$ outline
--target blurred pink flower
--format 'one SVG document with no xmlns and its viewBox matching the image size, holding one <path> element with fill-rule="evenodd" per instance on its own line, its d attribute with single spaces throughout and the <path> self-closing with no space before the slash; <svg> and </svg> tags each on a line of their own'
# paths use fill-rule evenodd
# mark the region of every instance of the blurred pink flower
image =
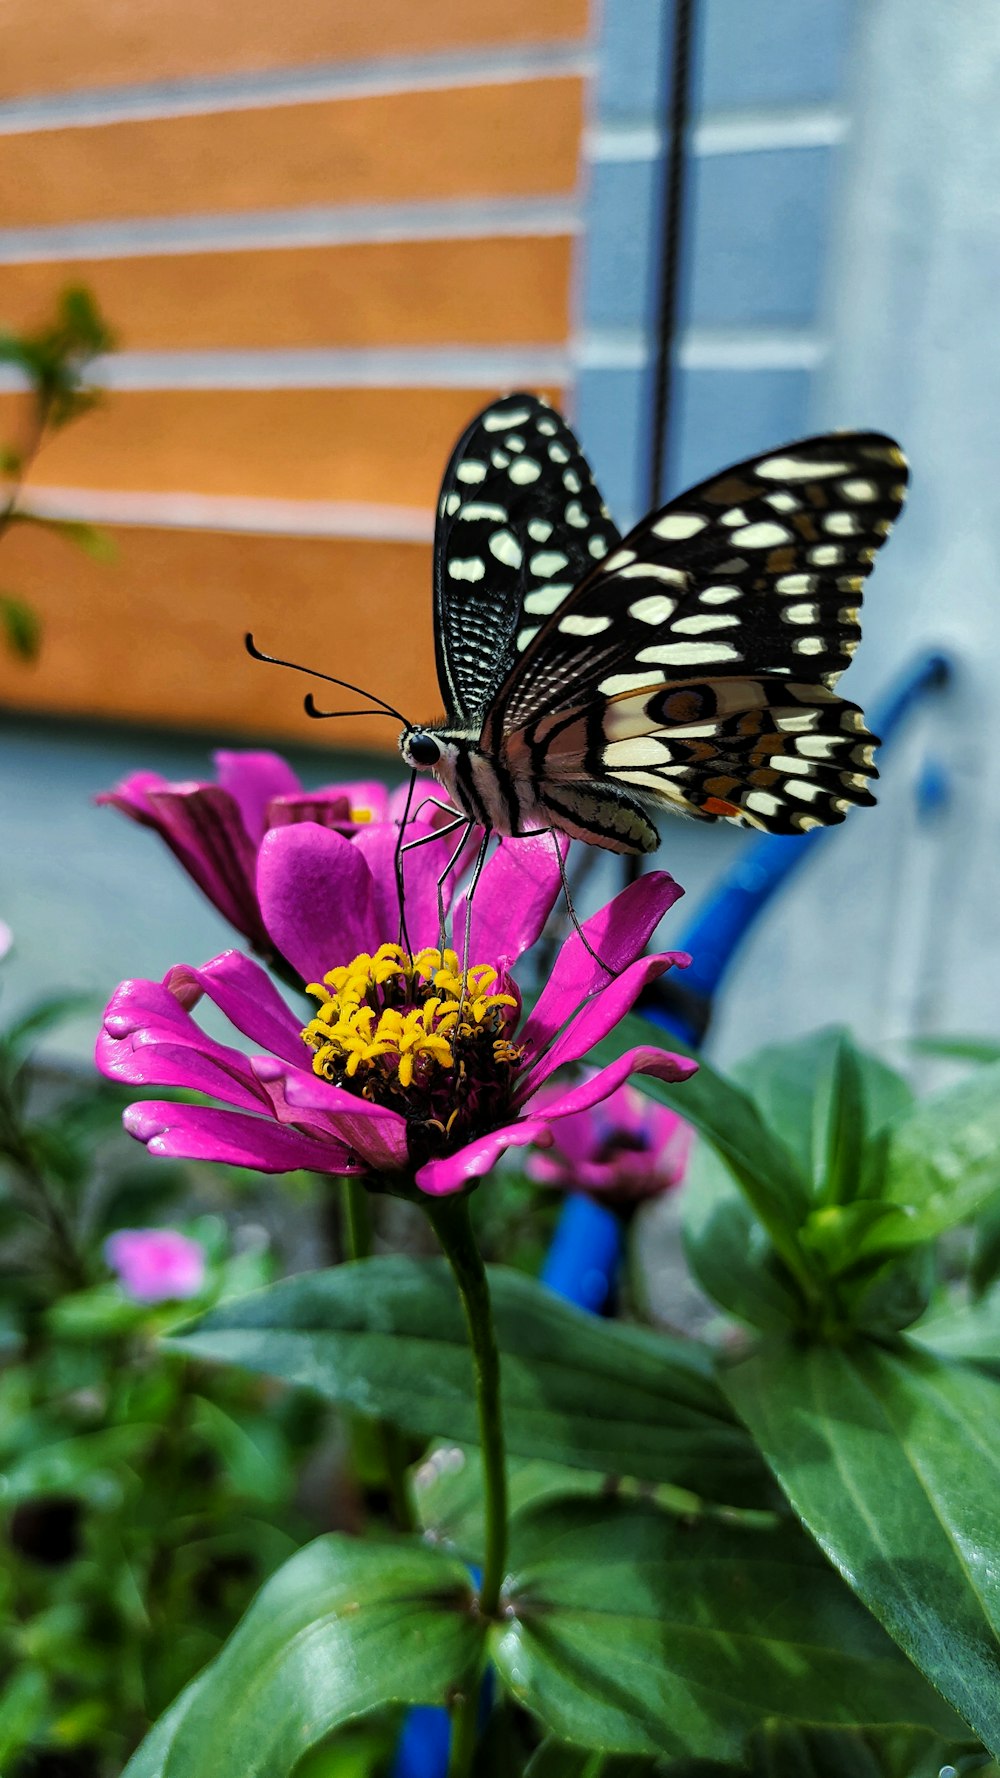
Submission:
<svg viewBox="0 0 1000 1778">
<path fill-rule="evenodd" d="M 213 755 L 218 781 L 169 782 L 154 772 L 136 772 L 94 800 L 116 807 L 139 824 L 154 828 L 208 899 L 265 960 L 273 960 L 276 952 L 262 919 L 255 884 L 259 848 L 268 831 L 301 822 L 316 823 L 350 837 L 400 816 L 402 802 L 377 781 L 352 782 L 305 791 L 292 767 L 280 755 L 265 751 L 219 751 Z"/>
<path fill-rule="evenodd" d="M 155 1154 L 220 1161 L 275 1173 L 297 1170 L 362 1175 L 376 1184 L 409 1183 L 434 1196 L 461 1192 L 492 1168 L 507 1147 L 551 1143 L 552 1125 L 603 1100 L 635 1071 L 680 1081 L 695 1064 L 650 1045 L 629 1051 L 582 1084 L 541 1101 L 540 1092 L 554 1071 L 580 1060 L 620 1022 L 646 984 L 686 956 L 642 954 L 662 917 L 683 891 L 665 872 L 644 875 L 585 923 L 588 946 L 576 931 L 565 942 L 527 1020 L 509 969 L 538 938 L 561 886 L 551 836 L 503 841 L 483 869 L 468 923 L 470 968 L 463 973 L 457 960 L 467 929 L 465 898 L 453 908 L 453 950 L 439 950 L 438 884 L 451 842 L 438 834 L 406 857 L 407 952 L 390 941 L 399 927 L 394 867 L 395 829 L 385 824 L 348 838 L 306 822 L 269 833 L 262 842 L 256 887 L 266 933 L 320 1004 L 305 1027 L 258 965 L 232 950 L 197 968 L 179 964 L 159 982 L 123 982 L 108 1005 L 95 1056 L 101 1071 L 118 1082 L 192 1089 L 229 1107 L 143 1100 L 126 1110 L 125 1127 Z M 267 1053 L 251 1056 L 208 1037 L 190 1015 L 205 995 L 242 1034 Z M 454 887 L 451 873 L 442 883 L 446 910 Z"/>
<path fill-rule="evenodd" d="M 150 1305 L 171 1300 L 185 1300 L 197 1296 L 204 1284 L 206 1272 L 205 1252 L 200 1244 L 177 1230 L 158 1228 L 148 1229 L 118 1230 L 105 1242 L 104 1253 L 108 1264 L 117 1274 L 123 1291 L 137 1303 Z"/>
<path fill-rule="evenodd" d="M 525 1169 L 530 1177 L 540 1184 L 583 1193 L 624 1208 L 680 1185 L 689 1159 L 693 1130 L 677 1114 L 626 1084 L 591 1109 L 560 1120 L 554 1131 L 554 1143 L 547 1152 L 530 1155 Z"/>
<path fill-rule="evenodd" d="M 0 920 L 0 960 L 4 957 L 10 949 L 13 942 L 13 935 L 10 928 L 4 921 Z"/>
</svg>

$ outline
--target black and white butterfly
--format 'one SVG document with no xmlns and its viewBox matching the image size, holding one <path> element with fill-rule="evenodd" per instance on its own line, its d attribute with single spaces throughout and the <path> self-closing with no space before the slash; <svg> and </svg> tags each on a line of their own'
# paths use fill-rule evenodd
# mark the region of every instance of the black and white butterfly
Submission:
<svg viewBox="0 0 1000 1778">
<path fill-rule="evenodd" d="M 871 804 L 875 742 L 858 707 L 839 698 L 834 686 L 857 646 L 863 581 L 903 504 L 906 460 L 893 440 L 875 433 L 838 433 L 797 442 L 725 470 L 643 519 L 623 540 L 615 528 L 575 436 L 558 413 L 535 395 L 516 392 L 483 409 L 457 443 L 443 480 L 435 535 L 434 598 L 438 677 L 447 715 L 441 724 L 406 726 L 398 744 L 409 767 L 433 772 L 462 816 L 504 836 L 550 828 L 620 853 L 648 853 L 660 843 L 646 806 L 713 821 L 725 819 L 772 833 L 794 834 L 841 821 L 853 805 Z"/>
</svg>

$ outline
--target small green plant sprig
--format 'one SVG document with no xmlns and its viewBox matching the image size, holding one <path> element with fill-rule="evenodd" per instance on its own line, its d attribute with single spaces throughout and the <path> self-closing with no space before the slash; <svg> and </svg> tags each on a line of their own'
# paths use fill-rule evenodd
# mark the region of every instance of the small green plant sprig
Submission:
<svg viewBox="0 0 1000 1778">
<path fill-rule="evenodd" d="M 30 333 L 0 332 L 0 362 L 21 376 L 27 388 L 26 425 L 19 441 L 0 448 L 0 474 L 4 485 L 0 505 L 0 539 L 15 524 L 42 526 L 97 557 L 107 557 L 110 547 L 100 531 L 84 522 L 47 517 L 22 504 L 23 484 L 45 440 L 86 414 L 101 400 L 101 392 L 88 380 L 94 359 L 114 350 L 114 337 L 89 290 L 81 286 L 69 286 L 58 297 L 52 321 Z M 41 647 L 41 627 L 36 611 L 22 599 L 4 591 L 0 595 L 0 630 L 11 653 L 25 661 L 35 660 Z"/>
</svg>

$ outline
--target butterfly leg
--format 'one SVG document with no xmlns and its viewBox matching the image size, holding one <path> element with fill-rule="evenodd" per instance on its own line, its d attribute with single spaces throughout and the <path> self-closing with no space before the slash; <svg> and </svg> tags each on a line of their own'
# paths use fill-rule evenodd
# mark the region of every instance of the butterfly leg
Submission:
<svg viewBox="0 0 1000 1778">
<path fill-rule="evenodd" d="M 486 828 L 483 834 L 466 897 L 463 971 L 467 971 L 470 966 L 471 926 L 473 899 L 486 859 L 488 849 L 492 836 L 492 829 Z M 462 1004 L 460 1011 L 460 1021 L 464 1010 L 465 988 L 463 984 Z M 470 830 L 474 824 L 470 822 Z"/>
<path fill-rule="evenodd" d="M 401 933 L 400 942 L 408 950 L 412 950 L 408 938 L 404 939 L 402 864 L 403 855 L 426 845 L 448 837 L 461 827 L 462 833 L 457 845 L 437 882 L 439 925 L 439 948 L 444 949 L 444 928 L 443 885 L 465 846 L 473 824 L 466 815 L 460 814 L 453 822 L 413 840 L 401 844 L 397 849 L 398 879 L 400 889 Z"/>
<path fill-rule="evenodd" d="M 602 959 L 589 942 L 577 915 L 573 901 L 564 859 L 556 829 L 549 829 L 553 838 L 565 902 L 572 923 L 585 949 L 603 971 L 613 978 L 619 972 Z"/>
</svg>

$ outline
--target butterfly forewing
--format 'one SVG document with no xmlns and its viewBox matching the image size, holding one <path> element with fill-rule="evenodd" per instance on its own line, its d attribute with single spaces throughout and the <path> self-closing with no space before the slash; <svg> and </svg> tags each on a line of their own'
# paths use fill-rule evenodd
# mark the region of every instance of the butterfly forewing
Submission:
<svg viewBox="0 0 1000 1778">
<path fill-rule="evenodd" d="M 518 771 L 530 765 L 544 800 L 545 784 L 603 781 L 688 814 L 738 819 L 779 833 L 840 821 L 851 804 L 871 802 L 872 742 L 860 713 L 831 690 L 858 643 L 862 583 L 900 508 L 905 491 L 906 463 L 894 442 L 878 434 L 842 434 L 807 440 L 725 471 L 644 520 L 587 576 L 533 640 L 494 701 L 480 744 Z"/>
<path fill-rule="evenodd" d="M 495 693 L 540 627 L 620 540 L 575 437 L 560 415 L 536 396 L 518 392 L 495 402 L 474 420 L 455 448 L 443 480 L 435 532 L 435 630 L 439 684 L 450 721 L 479 725 Z"/>
</svg>

